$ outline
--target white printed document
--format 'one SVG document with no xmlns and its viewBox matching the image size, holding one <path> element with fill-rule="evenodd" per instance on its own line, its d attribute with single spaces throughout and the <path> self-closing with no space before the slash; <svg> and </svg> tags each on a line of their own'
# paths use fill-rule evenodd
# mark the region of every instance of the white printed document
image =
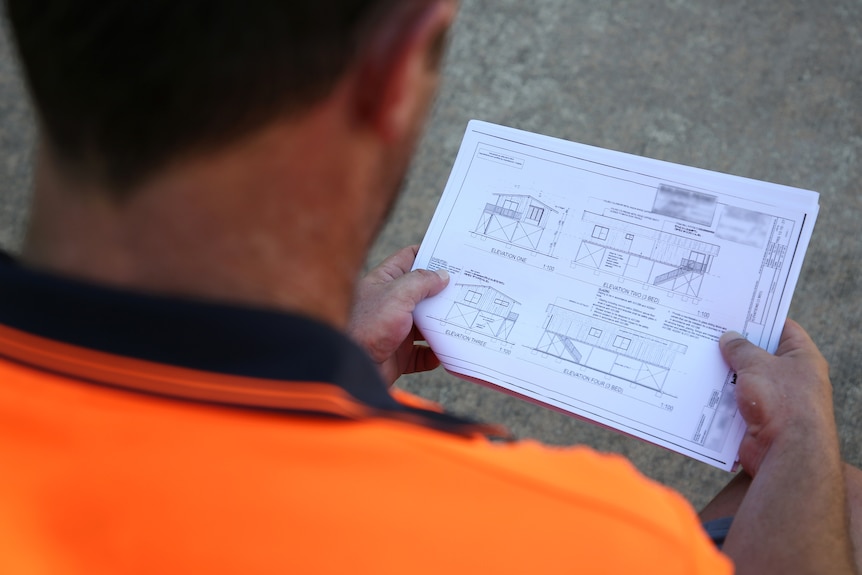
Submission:
<svg viewBox="0 0 862 575">
<path fill-rule="evenodd" d="M 416 324 L 448 371 L 665 447 L 726 470 L 733 468 L 744 429 L 734 397 L 735 377 L 721 357 L 717 342 L 723 332 L 736 329 L 762 348 L 775 352 L 818 211 L 818 193 L 610 151 L 473 120 L 469 124 L 448 182 L 418 254 L 415 268 L 447 269 L 452 278 L 444 292 L 421 303 L 414 314 Z"/>
</svg>

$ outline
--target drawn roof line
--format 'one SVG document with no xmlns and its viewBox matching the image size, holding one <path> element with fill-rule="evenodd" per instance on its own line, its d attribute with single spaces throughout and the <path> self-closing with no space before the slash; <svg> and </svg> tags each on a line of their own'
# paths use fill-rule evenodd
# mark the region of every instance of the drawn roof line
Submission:
<svg viewBox="0 0 862 575">
<path fill-rule="evenodd" d="M 527 194 L 522 194 L 500 193 L 492 193 L 496 196 L 517 197 L 525 197 L 529 198 L 535 202 L 541 204 L 555 213 L 560 213 L 556 209 L 538 199 L 531 195 Z"/>
<path fill-rule="evenodd" d="M 627 327 L 618 325 L 607 321 L 591 317 L 581 313 L 556 304 L 550 303 L 546 309 L 546 314 L 551 314 L 551 308 L 558 309 L 570 316 L 575 316 L 574 320 L 592 327 L 597 327 L 604 331 L 608 331 L 615 335 L 632 337 L 650 343 L 664 347 L 672 351 L 680 351 L 684 354 L 688 351 L 688 346 L 673 340 L 669 340 Z"/>
<path fill-rule="evenodd" d="M 491 286 L 479 284 L 456 283 L 455 286 L 470 287 L 483 288 L 492 290 L 497 293 L 511 300 L 515 303 L 522 303 Z"/>
</svg>

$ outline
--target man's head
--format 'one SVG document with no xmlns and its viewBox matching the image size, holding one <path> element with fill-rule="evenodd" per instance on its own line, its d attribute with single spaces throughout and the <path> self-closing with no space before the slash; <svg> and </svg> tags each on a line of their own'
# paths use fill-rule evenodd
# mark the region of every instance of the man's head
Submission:
<svg viewBox="0 0 862 575">
<path fill-rule="evenodd" d="M 429 3 L 423 0 L 9 0 L 5 1 L 46 141 L 56 157 L 74 175 L 94 178 L 120 193 L 140 183 L 149 173 L 182 156 L 214 150 L 278 118 L 297 115 L 325 96 L 356 57 L 369 47 L 394 12 Z"/>
<path fill-rule="evenodd" d="M 33 209 L 22 256 L 26 264 L 58 273 L 135 289 L 301 310 L 340 326 L 345 323 L 357 274 L 395 196 L 435 91 L 443 41 L 457 10 L 457 0 L 5 0 L 40 121 L 41 146 L 37 155 Z"/>
</svg>

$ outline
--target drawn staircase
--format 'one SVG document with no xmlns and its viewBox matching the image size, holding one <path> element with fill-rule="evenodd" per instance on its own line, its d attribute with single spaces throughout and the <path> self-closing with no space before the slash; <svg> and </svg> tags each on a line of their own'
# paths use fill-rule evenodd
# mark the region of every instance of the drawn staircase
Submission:
<svg viewBox="0 0 862 575">
<path fill-rule="evenodd" d="M 582 355 L 573 344 L 572 340 L 566 337 L 559 336 L 562 340 L 565 348 L 575 361 L 576 363 L 580 363 Z"/>
<path fill-rule="evenodd" d="M 655 278 L 654 283 L 657 286 L 672 280 L 691 272 L 702 274 L 706 266 L 702 263 L 687 259 L 682 259 L 681 267 L 660 275 Z"/>
</svg>

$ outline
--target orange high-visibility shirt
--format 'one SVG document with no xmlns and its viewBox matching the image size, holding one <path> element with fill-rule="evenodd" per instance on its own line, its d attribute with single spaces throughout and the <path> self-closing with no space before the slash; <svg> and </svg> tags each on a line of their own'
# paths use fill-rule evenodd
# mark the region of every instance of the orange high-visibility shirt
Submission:
<svg viewBox="0 0 862 575">
<path fill-rule="evenodd" d="M 373 364 L 346 338 L 308 320 L 274 313 L 124 294 L 8 269 L 0 271 L 0 518 L 0 573 L 446 573 L 730 573 L 733 567 L 704 534 L 693 510 L 679 495 L 642 477 L 626 460 L 582 448 L 554 449 L 531 442 L 490 442 L 482 427 L 395 402 L 377 375 Z"/>
</svg>

